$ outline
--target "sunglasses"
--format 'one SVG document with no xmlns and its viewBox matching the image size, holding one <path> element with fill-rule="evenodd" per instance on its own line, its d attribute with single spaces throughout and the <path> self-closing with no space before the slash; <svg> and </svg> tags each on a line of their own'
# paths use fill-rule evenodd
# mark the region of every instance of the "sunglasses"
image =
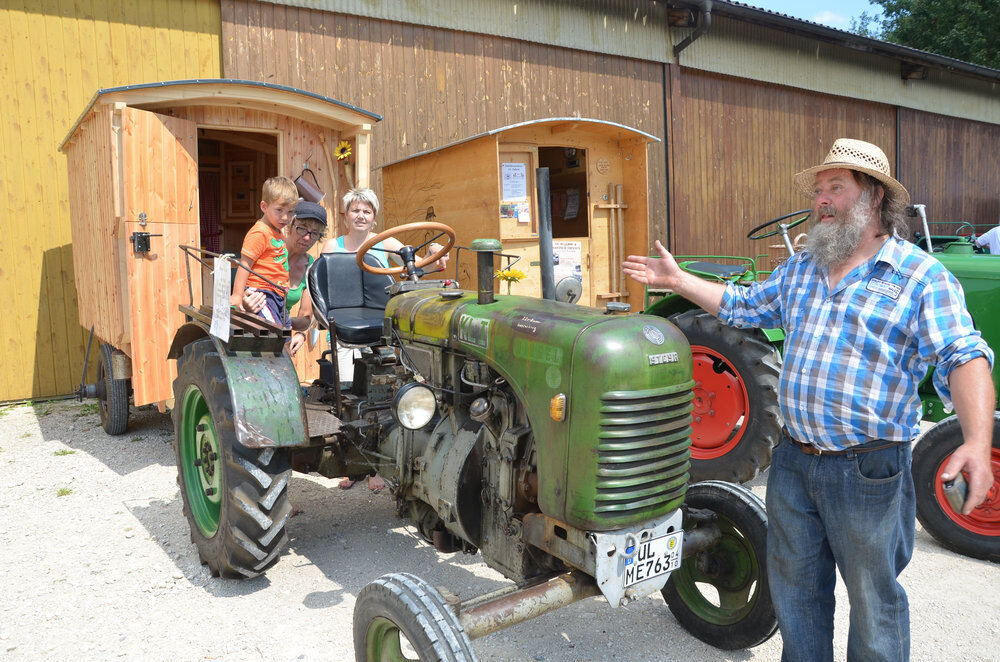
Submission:
<svg viewBox="0 0 1000 662">
<path fill-rule="evenodd" d="M 307 227 L 299 225 L 293 225 L 294 230 L 296 231 L 299 236 L 304 238 L 308 237 L 314 239 L 319 239 L 323 232 L 316 230 L 309 230 Z"/>
</svg>

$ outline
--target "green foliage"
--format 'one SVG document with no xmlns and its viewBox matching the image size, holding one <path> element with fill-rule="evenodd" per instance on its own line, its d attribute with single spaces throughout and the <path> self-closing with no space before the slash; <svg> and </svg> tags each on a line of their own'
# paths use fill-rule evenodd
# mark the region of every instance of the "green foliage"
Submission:
<svg viewBox="0 0 1000 662">
<path fill-rule="evenodd" d="M 99 405 L 96 403 L 88 403 L 82 405 L 77 416 L 79 418 L 88 415 L 95 414 L 99 414 Z"/>
<path fill-rule="evenodd" d="M 885 19 L 879 19 L 864 11 L 858 19 L 852 19 L 850 30 L 860 35 L 881 39 L 910 47 L 993 68 L 1000 69 L 1000 4 L 1000 0 L 871 0 L 872 4 L 881 6 Z"/>
<path fill-rule="evenodd" d="M 63 456 L 73 454 L 75 453 L 75 450 L 67 449 L 61 449 L 54 452 L 54 455 L 59 456 Z"/>
<path fill-rule="evenodd" d="M 134 436 L 129 439 L 130 442 L 138 442 L 142 440 L 142 437 L 140 436 Z"/>
<path fill-rule="evenodd" d="M 60 488 L 59 488 L 57 492 L 57 496 L 60 497 L 65 496 L 71 494 L 73 490 L 69 488 L 64 487 Z"/>
<path fill-rule="evenodd" d="M 36 406 L 35 411 L 36 416 L 46 416 L 50 415 L 53 411 L 52 406 Z"/>
</svg>

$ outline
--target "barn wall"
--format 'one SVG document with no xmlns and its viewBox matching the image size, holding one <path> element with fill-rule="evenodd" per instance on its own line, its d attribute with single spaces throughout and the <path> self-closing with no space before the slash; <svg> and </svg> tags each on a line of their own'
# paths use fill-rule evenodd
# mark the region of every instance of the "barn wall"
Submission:
<svg viewBox="0 0 1000 662">
<path fill-rule="evenodd" d="M 45 2 L 9 0 L 0 5 L 0 29 L 7 37 L 0 42 L 0 103 L 4 109 L 0 121 L 0 206 L 5 212 L 4 240 L 0 245 L 0 278 L 10 302 L 7 314 L 0 317 L 0 401 L 44 397 L 72 392 L 80 380 L 87 334 L 78 322 L 71 242 L 67 161 L 57 148 L 98 88 L 173 79 L 220 76 L 220 13 L 218 0 L 117 0 L 52 0 Z"/>
<path fill-rule="evenodd" d="M 673 250 L 682 253 L 753 255 L 768 253 L 770 245 L 780 243 L 779 237 L 753 242 L 745 238 L 750 229 L 774 217 L 809 206 L 809 200 L 793 189 L 791 179 L 794 173 L 821 162 L 836 137 L 853 137 L 880 145 L 894 164 L 895 144 L 895 111 L 893 107 L 682 68 L 673 96 L 672 135 L 672 193 L 671 226 Z"/>
<path fill-rule="evenodd" d="M 613 121 L 662 137 L 664 124 L 663 67 L 657 63 L 464 32 L 274 4 L 241 0 L 223 3 L 223 72 L 228 77 L 262 80 L 309 89 L 385 115 L 373 130 L 372 168 L 412 154 L 524 120 L 574 115 Z M 650 217 L 655 227 L 665 227 L 665 158 L 662 143 L 650 147 Z M 373 187 L 380 192 L 380 172 L 374 171 Z"/>
</svg>

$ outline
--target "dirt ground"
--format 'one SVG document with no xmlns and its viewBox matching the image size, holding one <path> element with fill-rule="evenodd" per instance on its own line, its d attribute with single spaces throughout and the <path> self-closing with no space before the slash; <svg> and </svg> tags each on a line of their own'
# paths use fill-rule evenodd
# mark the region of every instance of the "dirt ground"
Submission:
<svg viewBox="0 0 1000 662">
<path fill-rule="evenodd" d="M 356 595 L 366 583 L 387 572 L 407 570 L 465 599 L 509 584 L 476 556 L 438 554 L 395 517 L 390 496 L 372 494 L 361 484 L 342 492 L 332 480 L 295 474 L 290 497 L 304 512 L 289 522 L 290 546 L 267 576 L 245 581 L 214 579 L 200 564 L 183 516 L 176 478 L 170 417 L 150 410 L 135 411 L 127 434 L 112 438 L 101 430 L 95 404 L 64 401 L 0 408 L 0 644 L 0 659 L 285 660 L 353 660 L 351 615 Z M 472 642 L 481 660 L 573 661 L 580 660 L 779 660 L 780 635 L 749 651 L 720 651 L 698 641 L 681 629 L 657 594 L 623 609 L 612 609 L 600 598 L 589 599 L 522 625 Z M 913 660 L 1000 660 L 1000 566 L 959 556 L 940 547 L 918 527 L 914 559 L 902 577 L 912 605 Z M 838 587 L 836 658 L 845 658 L 847 621 L 846 594 Z M 751 486 L 763 496 L 762 479 Z"/>
</svg>

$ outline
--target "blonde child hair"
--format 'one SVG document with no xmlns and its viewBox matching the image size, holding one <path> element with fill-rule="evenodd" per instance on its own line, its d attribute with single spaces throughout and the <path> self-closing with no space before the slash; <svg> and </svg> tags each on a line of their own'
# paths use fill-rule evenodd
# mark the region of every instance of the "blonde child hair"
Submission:
<svg viewBox="0 0 1000 662">
<path fill-rule="evenodd" d="M 297 202 L 299 198 L 298 191 L 293 181 L 287 177 L 279 176 L 267 178 L 262 187 L 262 201 L 268 205 L 275 202 L 284 203 L 292 203 Z"/>
</svg>

